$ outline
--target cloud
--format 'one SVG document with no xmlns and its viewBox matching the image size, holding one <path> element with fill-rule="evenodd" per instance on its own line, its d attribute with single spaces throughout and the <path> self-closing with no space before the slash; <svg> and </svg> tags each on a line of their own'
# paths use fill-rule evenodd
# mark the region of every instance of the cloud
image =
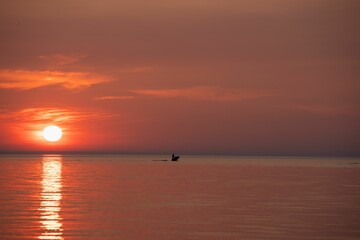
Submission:
<svg viewBox="0 0 360 240">
<path fill-rule="evenodd" d="M 23 109 L 12 111 L 0 109 L 0 125 L 20 138 L 25 138 L 30 141 L 34 141 L 34 135 L 36 138 L 41 137 L 41 130 L 48 125 L 52 124 L 60 126 L 62 130 L 67 131 L 67 134 L 73 134 L 77 132 L 79 128 L 73 126 L 80 126 L 84 123 L 88 122 L 90 118 L 93 121 L 100 121 L 103 119 L 107 119 L 115 116 L 116 115 L 107 113 L 88 111 L 84 111 L 76 109 L 58 108 L 26 108 Z"/>
<path fill-rule="evenodd" d="M 347 115 L 352 114 L 357 112 L 355 108 L 348 107 L 344 106 L 330 106 L 311 104 L 313 105 L 310 104 L 306 105 L 293 105 L 292 107 L 299 110 L 315 114 L 324 115 Z"/>
<path fill-rule="evenodd" d="M 117 70 L 117 72 L 122 73 L 131 73 L 129 74 L 143 73 L 150 72 L 154 71 L 155 67 L 151 66 L 141 66 L 143 67 L 138 67 L 124 68 Z"/>
<path fill-rule="evenodd" d="M 49 71 L 36 71 L 20 70 L 0 69 L 0 88 L 9 89 L 20 89 L 25 90 L 40 87 L 52 85 L 60 85 L 68 89 L 76 89 L 81 88 L 88 87 L 95 84 L 103 82 L 110 81 L 111 79 L 110 77 L 92 73 L 88 72 L 71 72 Z"/>
<path fill-rule="evenodd" d="M 127 100 L 134 99 L 137 97 L 133 96 L 104 96 L 100 97 L 96 97 L 93 99 L 98 100 Z"/>
<path fill-rule="evenodd" d="M 81 59 L 85 57 L 86 57 L 86 55 L 82 55 L 70 54 L 71 55 L 63 54 L 54 54 L 52 55 L 45 55 L 39 56 L 40 59 L 45 60 L 51 63 L 58 65 L 68 65 L 77 62 Z"/>
<path fill-rule="evenodd" d="M 144 90 L 131 90 L 132 93 L 145 96 L 161 98 L 178 98 L 198 100 L 223 101 L 239 101 L 259 98 L 269 96 L 276 95 L 268 91 L 263 91 L 247 89 L 234 89 L 215 87 L 190 87 L 192 88 L 174 89 L 166 89 Z"/>
<path fill-rule="evenodd" d="M 54 124 L 61 123 L 71 123 L 83 121 L 89 119 L 101 119 L 110 117 L 113 115 L 98 112 L 82 111 L 76 109 L 60 108 L 49 108 L 45 107 L 43 108 L 28 108 L 22 109 L 15 111 L 8 111 L 4 109 L 0 109 L 0 121 L 9 120 L 9 121 L 18 122 L 45 123 L 49 124 L 50 123 Z"/>
<path fill-rule="evenodd" d="M 52 124 L 57 125 L 64 131 L 65 131 L 68 138 L 75 139 L 81 132 L 81 128 L 91 120 L 97 122 L 117 116 L 117 114 L 111 114 L 102 112 L 90 111 L 85 111 L 74 108 L 53 108 L 42 107 L 38 108 L 28 108 L 13 110 L 0 109 L 0 130 L 8 133 L 17 141 L 25 141 L 30 144 L 38 142 L 38 140 L 42 139 L 42 129 L 47 126 Z"/>
</svg>

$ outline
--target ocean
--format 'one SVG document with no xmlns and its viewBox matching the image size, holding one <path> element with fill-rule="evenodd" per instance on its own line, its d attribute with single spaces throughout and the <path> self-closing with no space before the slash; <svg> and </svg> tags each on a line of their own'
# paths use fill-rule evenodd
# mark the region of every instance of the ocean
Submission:
<svg viewBox="0 0 360 240">
<path fill-rule="evenodd" d="M 164 161 L 169 156 L 41 155 L 1 155 L 0 160 L 0 239 L 88 239 L 161 240 L 216 240 L 220 239 L 249 240 L 298 240 L 302 239 L 321 240 L 360 240 L 360 158 L 260 157 L 188 156 L 182 156 L 178 162 Z"/>
</svg>

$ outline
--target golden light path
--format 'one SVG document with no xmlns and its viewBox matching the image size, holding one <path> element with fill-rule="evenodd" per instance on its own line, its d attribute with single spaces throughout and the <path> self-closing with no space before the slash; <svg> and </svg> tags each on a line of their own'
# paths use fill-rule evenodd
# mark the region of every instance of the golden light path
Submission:
<svg viewBox="0 0 360 240">
<path fill-rule="evenodd" d="M 63 229 L 62 228 L 61 218 L 60 216 L 62 192 L 62 179 L 61 175 L 62 169 L 62 160 L 61 156 L 53 155 L 55 156 L 47 156 L 43 157 L 42 190 L 41 197 L 41 201 L 39 210 L 40 214 L 42 228 L 43 230 L 41 234 L 38 238 L 41 239 L 63 239 L 62 234 Z"/>
</svg>

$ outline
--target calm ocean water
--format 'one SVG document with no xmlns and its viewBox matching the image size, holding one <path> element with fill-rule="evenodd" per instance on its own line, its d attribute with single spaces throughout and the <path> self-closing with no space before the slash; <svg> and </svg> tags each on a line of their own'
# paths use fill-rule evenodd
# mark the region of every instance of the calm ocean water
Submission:
<svg viewBox="0 0 360 240">
<path fill-rule="evenodd" d="M 163 156 L 75 156 L 46 155 L 42 156 L 0 156 L 0 239 L 134 239 L 141 240 L 202 239 L 206 240 L 231 239 L 262 240 L 320 239 L 333 240 L 360 239 L 360 159 L 342 158 L 208 157 L 182 157 L 179 162 L 152 161 L 167 158 Z"/>
</svg>

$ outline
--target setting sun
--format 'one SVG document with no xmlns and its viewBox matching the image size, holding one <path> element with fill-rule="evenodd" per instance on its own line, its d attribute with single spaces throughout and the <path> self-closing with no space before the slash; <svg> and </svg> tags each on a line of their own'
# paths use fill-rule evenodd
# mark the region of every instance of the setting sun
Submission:
<svg viewBox="0 0 360 240">
<path fill-rule="evenodd" d="M 58 126 L 52 125 L 44 128 L 42 132 L 42 136 L 43 136 L 45 140 L 52 142 L 55 142 L 59 140 L 62 136 L 62 131 Z"/>
</svg>

